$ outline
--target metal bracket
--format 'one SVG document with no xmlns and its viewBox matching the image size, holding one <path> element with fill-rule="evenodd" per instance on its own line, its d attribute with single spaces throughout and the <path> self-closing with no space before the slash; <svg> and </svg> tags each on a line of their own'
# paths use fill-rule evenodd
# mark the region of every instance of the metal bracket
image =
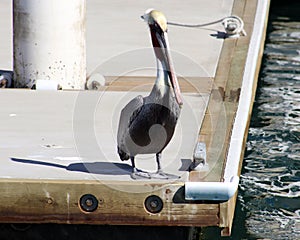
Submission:
<svg viewBox="0 0 300 240">
<path fill-rule="evenodd" d="M 194 150 L 193 158 L 193 162 L 190 167 L 190 170 L 199 171 L 203 171 L 204 167 L 207 166 L 206 161 L 206 144 L 203 142 L 197 142 L 197 143 Z"/>
</svg>

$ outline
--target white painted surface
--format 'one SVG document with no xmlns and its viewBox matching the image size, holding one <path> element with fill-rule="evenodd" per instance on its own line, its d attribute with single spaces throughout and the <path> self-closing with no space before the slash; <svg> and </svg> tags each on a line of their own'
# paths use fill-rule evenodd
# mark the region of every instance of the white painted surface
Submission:
<svg viewBox="0 0 300 240">
<path fill-rule="evenodd" d="M 195 200 L 193 201 L 200 200 L 227 201 L 232 197 L 233 197 L 237 190 L 239 182 L 239 177 L 237 176 L 233 176 L 229 181 L 223 182 L 186 182 L 185 185 L 185 199 L 188 200 Z"/>
<path fill-rule="evenodd" d="M 86 79 L 86 57 L 85 34 L 85 0 L 21 0 L 13 0 L 13 13 L 14 19 L 13 24 L 14 32 L 13 36 L 14 58 L 14 75 L 16 87 L 27 87 L 31 88 L 35 83 L 37 79 L 57 81 L 63 89 L 83 89 Z"/>
</svg>

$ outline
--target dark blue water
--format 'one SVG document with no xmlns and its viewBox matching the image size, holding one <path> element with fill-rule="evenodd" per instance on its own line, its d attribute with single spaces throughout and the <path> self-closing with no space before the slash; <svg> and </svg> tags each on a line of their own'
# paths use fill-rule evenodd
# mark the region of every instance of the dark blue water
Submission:
<svg viewBox="0 0 300 240">
<path fill-rule="evenodd" d="M 265 47 L 264 60 L 260 76 L 260 81 L 247 144 L 239 200 L 243 210 L 246 214 L 245 226 L 249 237 L 256 238 L 283 239 L 300 239 L 300 112 L 300 14 L 300 3 L 287 5 L 278 5 L 272 9 L 267 42 Z"/>
</svg>

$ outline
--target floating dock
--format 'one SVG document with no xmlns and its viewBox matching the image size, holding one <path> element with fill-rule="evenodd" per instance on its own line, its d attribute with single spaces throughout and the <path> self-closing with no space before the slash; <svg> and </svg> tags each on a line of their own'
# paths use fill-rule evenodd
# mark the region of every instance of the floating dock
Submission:
<svg viewBox="0 0 300 240">
<path fill-rule="evenodd" d="M 68 90 L 51 91 L 20 89 L 0 89 L 0 100 L 2 104 L 0 111 L 0 165 L 0 222 L 23 223 L 55 223 L 170 226 L 192 226 L 196 227 L 215 226 L 222 228 L 222 235 L 230 236 L 245 144 L 265 38 L 269 1 L 251 0 L 237 0 L 225 1 L 213 0 L 193 1 L 178 7 L 168 2 L 153 1 L 152 6 L 137 1 L 130 4 L 119 1 L 87 1 L 87 60 L 88 84 L 95 85 L 97 91 L 88 90 L 84 91 Z M 224 38 L 222 25 L 216 25 L 205 28 L 187 28 L 169 25 L 169 39 L 175 66 L 184 98 L 184 104 L 175 136 L 162 154 L 164 171 L 180 176 L 175 180 L 132 180 L 130 162 L 120 162 L 116 148 L 116 134 L 120 111 L 128 101 L 139 94 L 146 95 L 155 80 L 155 62 L 150 44 L 148 29 L 138 18 L 148 7 L 154 7 L 165 13 L 169 21 L 183 23 L 206 23 L 232 15 L 239 16 L 244 22 L 244 29 L 247 35 L 236 38 Z M 136 164 L 138 168 L 149 171 L 155 171 L 155 161 L 153 155 L 137 156 Z M 0 62 L 6 69 L 11 67 L 6 58 L 8 49 L 2 49 Z M 0 3 L 2 12 L 5 6 L 11 11 L 10 1 L 4 1 Z"/>
</svg>

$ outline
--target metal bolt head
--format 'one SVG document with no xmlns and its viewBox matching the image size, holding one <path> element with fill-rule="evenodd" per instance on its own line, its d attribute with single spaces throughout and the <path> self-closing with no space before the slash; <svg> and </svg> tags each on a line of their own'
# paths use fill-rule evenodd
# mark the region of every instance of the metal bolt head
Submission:
<svg viewBox="0 0 300 240">
<path fill-rule="evenodd" d="M 86 194 L 82 196 L 79 201 L 79 205 L 82 211 L 83 210 L 85 212 L 91 212 L 95 211 L 98 207 L 98 201 L 96 197 L 94 195 L 90 194 Z"/>
<path fill-rule="evenodd" d="M 156 214 L 162 211 L 163 207 L 163 203 L 162 199 L 159 196 L 153 195 L 146 197 L 144 204 L 145 208 L 149 213 Z"/>
</svg>

